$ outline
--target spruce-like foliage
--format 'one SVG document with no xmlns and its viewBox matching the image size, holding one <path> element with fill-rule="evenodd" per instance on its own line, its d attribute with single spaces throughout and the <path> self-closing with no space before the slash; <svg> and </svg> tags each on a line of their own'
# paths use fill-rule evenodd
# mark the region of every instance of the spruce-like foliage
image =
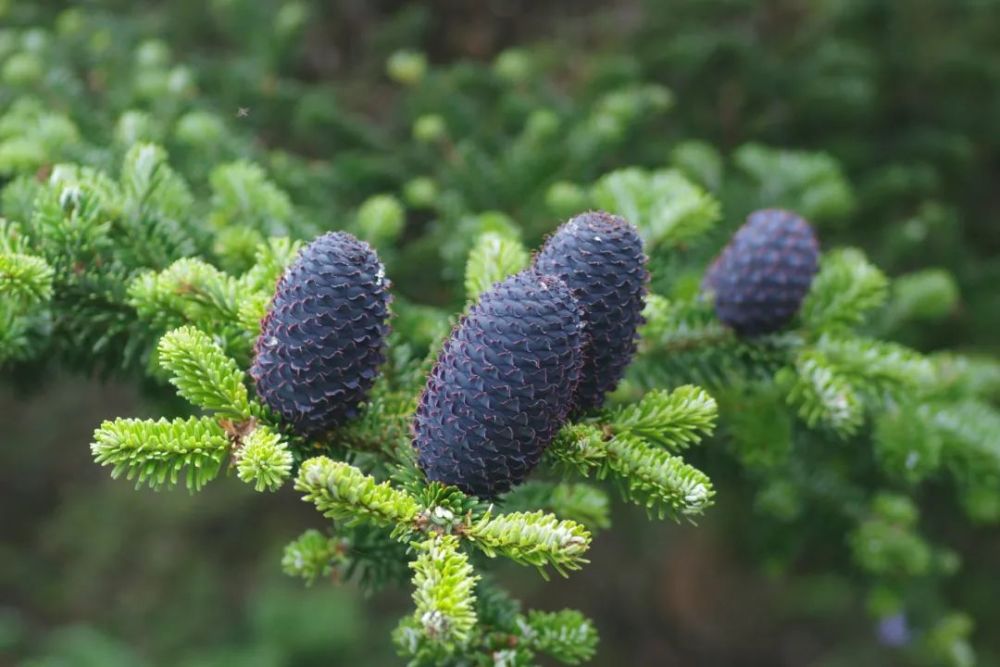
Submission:
<svg viewBox="0 0 1000 667">
<path fill-rule="evenodd" d="M 961 598 L 952 584 L 971 526 L 1000 521 L 1000 367 L 987 353 L 917 352 L 966 335 L 989 346 L 990 319 L 961 319 L 989 308 L 988 215 L 970 215 L 962 201 L 985 201 L 990 153 L 975 103 L 997 78 L 983 28 L 938 53 L 922 42 L 904 10 L 843 3 L 796 14 L 799 27 L 876 25 L 800 59 L 803 30 L 781 31 L 751 3 L 649 5 L 627 58 L 585 58 L 571 75 L 531 49 L 510 49 L 491 62 L 432 67 L 419 51 L 398 51 L 384 67 L 398 88 L 375 123 L 355 114 L 337 82 L 302 80 L 303 29 L 325 8 L 311 2 L 254 3 L 238 0 L 213 5 L 211 59 L 145 36 L 145 24 L 89 7 L 71 7 L 50 26 L 25 26 L 48 11 L 39 3 L 0 3 L 0 365 L 18 383 L 72 369 L 141 383 L 158 399 L 175 394 L 188 403 L 189 416 L 104 420 L 90 444 L 95 462 L 141 486 L 202 488 L 218 479 L 245 492 L 295 492 L 317 510 L 314 525 L 287 545 L 281 568 L 307 582 L 357 580 L 365 589 L 412 583 L 414 609 L 392 634 L 400 655 L 412 665 L 532 665 L 545 658 L 576 665 L 595 656 L 598 629 L 576 610 L 521 610 L 488 576 L 497 559 L 571 576 L 588 563 L 593 537 L 613 524 L 613 494 L 658 516 L 693 522 L 728 493 L 725 540 L 742 554 L 760 542 L 794 544 L 794 553 L 766 553 L 768 572 L 791 577 L 805 561 L 842 584 L 855 610 L 864 596 L 874 620 L 910 623 L 895 639 L 926 664 L 971 665 L 972 617 L 951 609 Z M 746 143 L 725 154 L 706 141 L 675 138 L 771 135 L 775 117 L 791 142 L 828 123 L 853 139 L 821 153 Z M 718 86 L 690 86 L 678 97 L 656 80 L 701 81 L 721 50 L 742 73 L 739 114 L 719 113 Z M 962 114 L 921 92 L 936 80 L 962 81 L 982 79 Z M 893 62 L 920 62 L 917 78 L 873 60 L 886 28 L 906 19 L 893 42 Z M 805 218 L 826 241 L 855 238 L 885 269 L 851 247 L 818 252 Z M 379 34 L 379 49 L 418 29 L 409 17 Z M 896 129 L 900 101 L 935 122 Z M 554 231 L 534 262 L 554 283 L 525 271 L 535 242 Z M 857 118 L 885 133 L 876 143 L 850 131 Z M 723 236 L 755 209 L 761 209 L 725 250 Z M 711 40 L 686 32 L 698 17 L 709 17 Z M 399 286 L 388 334 L 389 273 Z M 988 9 L 956 7 L 983 27 Z M 715 303 L 698 295 L 699 283 L 715 290 Z M 775 116 L 774 82 L 786 93 Z M 855 233 L 876 223 L 891 234 Z M 158 34 L 186 35 L 175 22 Z M 585 365 L 577 384 L 577 344 Z"/>
</svg>

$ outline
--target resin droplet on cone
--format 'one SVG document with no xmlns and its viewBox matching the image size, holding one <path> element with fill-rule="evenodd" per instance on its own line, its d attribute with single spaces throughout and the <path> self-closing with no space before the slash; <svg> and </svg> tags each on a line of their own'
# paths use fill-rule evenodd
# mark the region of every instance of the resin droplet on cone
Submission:
<svg viewBox="0 0 1000 667">
<path fill-rule="evenodd" d="M 352 417 L 376 380 L 384 355 L 388 326 L 390 296 L 383 266 L 370 246 L 347 233 L 333 232 L 321 236 L 304 248 L 279 281 L 262 326 L 251 371 L 259 397 L 298 433 L 307 437 L 319 437 Z"/>
<path fill-rule="evenodd" d="M 602 212 L 588 212 L 575 217 L 563 225 L 551 236 L 535 259 L 536 271 L 561 278 L 573 292 L 583 311 L 587 340 L 584 365 L 575 400 L 576 410 L 585 410 L 601 406 L 607 393 L 617 386 L 635 353 L 648 276 L 642 242 L 637 229 L 621 217 Z"/>
<path fill-rule="evenodd" d="M 543 453 L 566 419 L 581 370 L 583 337 L 580 310 L 569 289 L 559 279 L 528 270 L 508 278 L 486 291 L 446 341 L 421 397 L 414 421 L 414 441 L 419 465 L 429 480 L 444 482 L 480 498 L 491 499 L 523 481 L 539 461 Z"/>
<path fill-rule="evenodd" d="M 792 212 L 774 209 L 753 212 L 709 268 L 704 279 L 703 288 L 714 295 L 714 308 L 719 319 L 738 333 L 747 336 L 761 335 L 779 330 L 794 318 L 809 290 L 818 268 L 819 247 L 813 229 L 807 221 Z"/>
</svg>

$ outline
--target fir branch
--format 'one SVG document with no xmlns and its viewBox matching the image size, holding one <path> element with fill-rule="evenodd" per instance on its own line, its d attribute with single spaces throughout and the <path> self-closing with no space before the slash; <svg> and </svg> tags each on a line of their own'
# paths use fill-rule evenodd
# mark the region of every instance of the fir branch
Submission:
<svg viewBox="0 0 1000 667">
<path fill-rule="evenodd" d="M 240 305 L 246 293 L 236 278 L 227 275 L 202 260 L 194 258 L 185 258 L 175 262 L 162 272 L 147 272 L 140 275 L 128 287 L 129 301 L 142 319 L 163 330 L 190 323 L 210 328 L 220 322 L 234 322 L 239 320 Z"/>
<path fill-rule="evenodd" d="M 838 370 L 821 351 L 810 349 L 800 353 L 793 368 L 783 369 L 776 377 L 777 382 L 786 389 L 788 403 L 796 407 L 800 417 L 811 427 L 823 424 L 844 438 L 858 430 L 864 418 L 864 406 L 860 396 L 848 380 L 839 374 Z"/>
<path fill-rule="evenodd" d="M 326 536 L 314 529 L 309 529 L 285 547 L 281 563 L 283 570 L 286 574 L 304 579 L 307 585 L 312 585 L 317 579 L 330 576 L 334 571 L 336 566 L 344 560 L 343 547 L 339 540 Z"/>
<path fill-rule="evenodd" d="M 244 384 L 244 375 L 237 365 L 209 335 L 191 326 L 186 326 L 168 332 L 160 341 L 158 347 L 160 365 L 171 374 L 170 382 L 177 388 L 180 395 L 195 405 L 204 409 L 214 411 L 231 418 L 245 418 L 251 415 L 247 389 Z"/>
<path fill-rule="evenodd" d="M 605 434 L 596 426 L 586 423 L 571 423 L 563 427 L 545 452 L 545 456 L 550 462 L 574 468 L 581 474 L 586 475 L 603 464 L 607 456 L 607 448 L 605 442 Z"/>
<path fill-rule="evenodd" d="M 302 247 L 302 242 L 285 237 L 271 237 L 256 247 L 253 266 L 241 277 L 241 281 L 249 291 L 266 293 L 268 299 L 273 293 L 277 282 L 285 270 L 295 259 Z"/>
<path fill-rule="evenodd" d="M 627 498 L 654 511 L 661 517 L 667 512 L 688 517 L 700 514 L 714 501 L 714 488 L 706 475 L 681 459 L 658 447 L 651 446 L 638 437 L 623 434 L 616 436 L 607 442 L 608 455 L 605 472 L 612 472 Z"/>
<path fill-rule="evenodd" d="M 603 489 L 589 484 L 564 482 L 529 481 L 517 487 L 503 497 L 503 506 L 508 512 L 542 508 L 560 516 L 580 523 L 593 532 L 610 527 L 610 504 L 608 496 Z"/>
<path fill-rule="evenodd" d="M 378 483 L 375 479 L 348 463 L 332 460 L 326 457 L 315 457 L 305 461 L 300 468 L 294 488 L 304 494 L 304 500 L 313 503 L 324 516 L 353 524 L 367 519 L 377 525 L 405 531 L 411 528 L 420 510 L 417 501 L 406 492 L 393 488 L 388 482 Z"/>
<path fill-rule="evenodd" d="M 416 606 L 414 617 L 426 637 L 432 642 L 451 645 L 456 649 L 469 642 L 477 622 L 475 586 L 478 579 L 466 555 L 460 551 L 458 538 L 452 535 L 436 535 L 415 546 L 418 553 L 416 560 L 409 565 L 413 570 L 413 599 Z"/>
<path fill-rule="evenodd" d="M 674 451 L 685 449 L 692 444 L 698 443 L 704 435 L 709 435 L 713 431 L 717 415 L 717 405 L 715 400 L 701 388 L 689 384 L 671 391 L 663 390 L 649 391 L 639 402 L 620 407 L 609 415 L 611 427 L 615 433 L 633 435 Z"/>
<path fill-rule="evenodd" d="M 48 301 L 52 296 L 52 288 L 54 271 L 43 258 L 27 254 L 0 252 L 0 293 L 6 299 L 12 299 L 26 306 Z"/>
<path fill-rule="evenodd" d="M 909 348 L 894 343 L 855 337 L 843 337 L 823 336 L 815 346 L 836 368 L 838 373 L 847 378 L 852 384 L 876 398 L 905 394 L 909 395 L 926 392 L 935 382 L 933 367 L 927 359 Z"/>
<path fill-rule="evenodd" d="M 695 239 L 710 230 L 721 217 L 719 201 L 676 170 L 670 169 L 649 172 L 635 167 L 630 167 L 605 174 L 594 186 L 592 196 L 597 207 L 619 214 L 637 226 L 649 244 L 676 246 Z"/>
<path fill-rule="evenodd" d="M 130 480 L 135 478 L 137 487 L 147 484 L 154 489 L 167 484 L 177 484 L 181 472 L 185 473 L 187 487 L 195 492 L 216 476 L 231 447 L 224 429 L 212 418 L 190 418 L 171 421 L 161 420 L 118 419 L 104 422 L 95 432 L 91 450 L 98 465 L 113 465 L 111 476 L 117 478 L 123 475 Z"/>
<path fill-rule="evenodd" d="M 251 433 L 243 439 L 242 445 L 234 453 L 238 477 L 248 484 L 252 483 L 256 491 L 260 492 L 265 490 L 276 491 L 290 475 L 293 462 L 293 455 L 279 435 L 262 425 L 257 425 Z"/>
<path fill-rule="evenodd" d="M 580 569 L 587 561 L 582 557 L 590 546 L 591 535 L 583 526 L 573 521 L 557 519 L 554 515 L 538 511 L 529 513 L 517 512 L 493 516 L 489 511 L 464 531 L 465 536 L 491 557 L 503 555 L 518 563 L 535 566 L 545 577 L 544 566 L 549 565 L 564 576 L 568 575 L 566 571 Z"/>
<path fill-rule="evenodd" d="M 526 267 L 529 262 L 529 256 L 527 251 L 519 240 L 511 238 L 492 232 L 488 232 L 479 236 L 468 257 L 465 270 L 465 283 L 466 297 L 469 302 L 474 302 L 481 293 L 496 283 Z"/>
<path fill-rule="evenodd" d="M 861 251 L 850 247 L 833 251 L 823 256 L 819 273 L 815 277 L 809 293 L 802 307 L 802 319 L 806 327 L 813 331 L 821 331 L 855 327 L 863 323 L 866 314 L 884 303 L 888 293 L 888 280 L 878 268 L 869 263 Z"/>
<path fill-rule="evenodd" d="M 517 624 L 521 631 L 522 640 L 534 650 L 544 653 L 565 664 L 576 665 L 592 659 L 596 651 L 598 636 L 593 623 L 578 611 L 568 609 L 555 612 L 531 611 L 525 616 L 518 616 Z"/>
</svg>

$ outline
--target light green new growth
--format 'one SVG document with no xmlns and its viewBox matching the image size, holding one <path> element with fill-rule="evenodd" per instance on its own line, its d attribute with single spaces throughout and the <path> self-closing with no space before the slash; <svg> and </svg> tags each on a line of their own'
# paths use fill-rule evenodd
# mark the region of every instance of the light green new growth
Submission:
<svg viewBox="0 0 1000 667">
<path fill-rule="evenodd" d="M 313 503 L 324 516 L 350 523 L 356 523 L 364 519 L 385 527 L 404 529 L 413 524 L 420 510 L 419 503 L 406 492 L 394 488 L 387 482 L 379 482 L 352 465 L 324 457 L 315 457 L 305 461 L 300 468 L 295 483 L 295 489 L 303 493 L 305 501 Z"/>
<path fill-rule="evenodd" d="M 137 214 L 144 209 L 153 208 L 176 219 L 181 219 L 186 216 L 193 204 L 193 198 L 186 184 L 168 165 L 166 151 L 157 145 L 146 143 L 140 143 L 133 146 L 125 156 L 122 163 L 120 180 L 125 202 L 125 208 L 128 213 Z"/>
<path fill-rule="evenodd" d="M 436 535 L 415 546 L 419 556 L 410 565 L 414 572 L 413 581 L 413 599 L 416 606 L 414 618 L 428 638 L 436 642 L 465 644 L 477 622 L 475 585 L 479 578 L 474 571 L 466 555 L 460 551 L 458 538 L 452 535 Z"/>
<path fill-rule="evenodd" d="M 316 530 L 311 529 L 306 531 L 295 540 L 285 546 L 282 561 L 282 568 L 286 574 L 304 579 L 307 585 L 311 585 L 319 578 L 329 576 L 333 573 L 336 561 L 342 557 L 339 541 L 328 537 Z"/>
<path fill-rule="evenodd" d="M 914 395 L 925 392 L 935 381 L 933 365 L 917 352 L 896 343 L 852 337 L 844 338 L 825 336 L 815 345 L 855 386 L 877 398 L 887 395 L 901 394 Z"/>
<path fill-rule="evenodd" d="M 18 253 L 9 253 L 0 251 L 0 295 L 6 300 L 16 301 L 25 306 L 31 305 L 47 301 L 51 298 L 54 271 L 44 259 L 33 255 Z"/>
<path fill-rule="evenodd" d="M 649 391 L 639 402 L 620 407 L 611 414 L 615 432 L 621 434 L 630 434 L 673 450 L 682 450 L 693 444 L 700 442 L 701 438 L 714 430 L 717 413 L 717 402 L 702 388 L 691 385 L 685 385 L 672 391 L 662 390 Z"/>
<path fill-rule="evenodd" d="M 268 298 L 273 294 L 278 280 L 284 271 L 295 259 L 302 247 L 302 242 L 285 237 L 272 237 L 267 239 L 265 243 L 258 244 L 255 253 L 254 265 L 242 276 L 241 280 L 248 291 L 261 292 Z"/>
<path fill-rule="evenodd" d="M 716 199 L 674 169 L 648 171 L 634 167 L 611 172 L 603 176 L 593 187 L 592 198 L 597 207 L 620 215 L 637 226 L 648 244 L 675 246 L 699 237 L 712 228 L 721 217 L 720 205 Z"/>
<path fill-rule="evenodd" d="M 624 434 L 616 436 L 607 442 L 608 457 L 606 465 L 608 470 L 614 473 L 626 497 L 654 511 L 661 517 L 668 512 L 678 515 L 691 516 L 700 514 L 713 503 L 714 488 L 706 475 L 677 456 L 672 455 L 660 447 L 652 446 L 641 439 L 631 435 Z"/>
<path fill-rule="evenodd" d="M 135 479 L 137 487 L 147 484 L 154 489 L 167 484 L 177 484 L 181 472 L 185 473 L 187 487 L 191 490 L 198 490 L 217 475 L 231 445 L 224 430 L 214 419 L 192 417 L 187 419 L 165 420 L 118 419 L 104 422 L 95 432 L 91 450 L 97 464 L 113 466 L 111 476 L 117 478 L 123 475 L 130 480 Z"/>
<path fill-rule="evenodd" d="M 564 664 L 577 665 L 592 659 L 598 642 L 598 635 L 591 621 L 577 610 L 566 609 L 556 612 L 531 611 L 525 616 L 518 617 L 518 625 L 522 632 L 522 638 L 532 649 L 549 655 Z"/>
<path fill-rule="evenodd" d="M 802 318 L 806 327 L 814 331 L 854 327 L 862 324 L 867 314 L 884 303 L 888 293 L 888 280 L 878 268 L 869 263 L 861 251 L 851 248 L 833 250 L 823 256 L 819 273 L 815 277 L 809 293 L 802 307 Z"/>
<path fill-rule="evenodd" d="M 758 187 L 758 206 L 777 206 L 795 211 L 812 222 L 839 219 L 850 213 L 855 205 L 853 190 L 837 160 L 827 153 L 810 151 L 777 149 L 754 143 L 747 143 L 733 153 L 734 164 L 742 171 L 753 179 Z"/>
<path fill-rule="evenodd" d="M 357 212 L 354 227 L 359 237 L 380 249 L 385 249 L 395 242 L 405 225 L 405 210 L 400 202 L 394 196 L 384 194 L 371 197 L 361 204 Z"/>
<path fill-rule="evenodd" d="M 177 388 L 180 395 L 197 406 L 233 418 L 244 418 L 251 414 L 247 390 L 244 384 L 244 375 L 237 365 L 209 335 L 191 326 L 185 326 L 169 332 L 161 338 L 158 347 L 160 365 L 171 374 L 170 382 Z"/>
<path fill-rule="evenodd" d="M 164 330 L 186 324 L 211 324 L 219 320 L 236 321 L 239 316 L 239 309 L 244 290 L 237 279 L 224 273 L 200 259 L 184 258 L 177 261 L 160 273 L 147 272 L 138 276 L 128 287 L 129 300 L 142 319 Z"/>
<path fill-rule="evenodd" d="M 875 402 L 913 398 L 927 392 L 934 382 L 934 368 L 927 359 L 907 348 L 893 343 L 853 337 L 841 338 L 823 335 L 814 346 L 803 350 L 796 357 L 793 368 L 783 369 L 775 379 L 786 389 L 788 402 L 797 407 L 799 415 L 810 427 L 824 425 L 843 437 L 854 434 L 864 421 L 865 396 Z"/>
<path fill-rule="evenodd" d="M 238 225 L 248 226 L 267 236 L 283 236 L 289 233 L 288 227 L 292 219 L 294 210 L 288 195 L 268 180 L 264 170 L 258 165 L 243 160 L 217 166 L 209 176 L 212 190 L 212 211 L 209 220 L 217 230 Z"/>
<path fill-rule="evenodd" d="M 466 297 L 469 302 L 474 302 L 482 292 L 488 289 L 495 283 L 525 268 L 530 260 L 528 252 L 519 240 L 505 237 L 496 233 L 488 232 L 479 236 L 468 257 L 465 272 L 465 281 Z"/>
<path fill-rule="evenodd" d="M 266 490 L 273 491 L 278 489 L 290 475 L 293 462 L 293 456 L 287 445 L 278 434 L 261 425 L 257 425 L 251 433 L 243 439 L 243 444 L 234 454 L 239 479 L 249 484 L 253 484 L 256 491 L 260 492 Z"/>
<path fill-rule="evenodd" d="M 823 424 L 843 437 L 853 434 L 865 419 L 863 405 L 856 390 L 821 351 L 808 349 L 799 354 L 795 362 L 794 371 L 785 368 L 776 378 L 786 389 L 788 403 L 797 407 L 799 416 L 811 427 Z"/>
<path fill-rule="evenodd" d="M 574 468 L 583 475 L 587 475 L 594 469 L 602 465 L 606 459 L 607 451 L 604 435 L 599 428 L 593 425 L 584 423 L 572 423 L 563 427 L 544 455 L 551 461 Z"/>
<path fill-rule="evenodd" d="M 568 570 L 580 569 L 587 561 L 582 557 L 590 546 L 591 535 L 583 526 L 573 521 L 557 519 L 554 515 L 538 511 L 534 512 L 516 512 L 493 516 L 488 512 L 465 530 L 465 536 L 491 557 L 503 555 L 519 563 L 536 566 L 544 574 L 544 566 L 550 565 L 565 577 Z"/>
</svg>

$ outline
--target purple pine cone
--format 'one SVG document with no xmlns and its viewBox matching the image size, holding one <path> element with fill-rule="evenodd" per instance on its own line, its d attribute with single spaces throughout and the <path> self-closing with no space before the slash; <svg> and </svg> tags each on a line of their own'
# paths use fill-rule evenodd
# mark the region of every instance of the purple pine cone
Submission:
<svg viewBox="0 0 1000 667">
<path fill-rule="evenodd" d="M 259 397 L 273 410 L 289 423 L 295 432 L 307 437 L 319 437 L 352 417 L 376 380 L 384 355 L 388 326 L 390 295 L 382 264 L 369 245 L 344 232 L 332 232 L 319 237 L 304 248 L 279 281 L 257 341 L 251 372 Z"/>
<path fill-rule="evenodd" d="M 617 386 L 636 351 L 639 326 L 643 323 L 642 313 L 648 275 L 642 241 L 635 227 L 622 218 L 605 212 L 589 212 L 574 217 L 558 229 L 548 240 L 535 259 L 535 268 L 540 272 L 560 278 L 570 287 L 583 309 L 587 339 L 581 380 L 575 396 L 575 410 L 582 411 L 602 406 L 606 394 Z"/>
<path fill-rule="evenodd" d="M 754 336 L 774 332 L 782 328 L 794 318 L 809 290 L 818 266 L 819 247 L 813 229 L 807 221 L 792 212 L 775 209 L 765 209 L 753 212 L 709 268 L 703 282 L 703 290 L 714 293 L 714 306 L 718 318 L 741 335 Z"/>
<path fill-rule="evenodd" d="M 568 288 L 556 278 L 527 270 L 494 285 L 465 316 L 447 340 L 431 373 L 416 412 L 413 427 L 418 463 L 429 480 L 444 482 L 483 499 L 492 499 L 524 480 L 537 463 L 567 417 L 580 374 L 583 336 L 579 307 Z"/>
</svg>

